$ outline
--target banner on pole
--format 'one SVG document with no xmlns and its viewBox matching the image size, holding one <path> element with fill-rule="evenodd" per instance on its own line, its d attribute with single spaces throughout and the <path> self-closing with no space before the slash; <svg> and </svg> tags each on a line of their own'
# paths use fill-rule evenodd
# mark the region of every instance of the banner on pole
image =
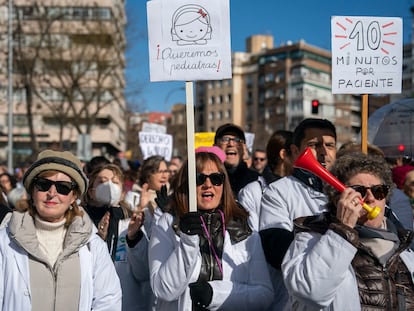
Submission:
<svg viewBox="0 0 414 311">
<path fill-rule="evenodd" d="M 231 79 L 230 17 L 229 0 L 199 0 L 195 1 L 181 0 L 172 1 L 160 0 L 147 1 L 147 10 L 150 66 L 150 81 L 175 81 L 210 80 Z"/>
<path fill-rule="evenodd" d="M 331 20 L 332 55 L 332 94 L 368 94 L 401 93 L 402 87 L 402 62 L 403 60 L 402 19 L 393 17 L 372 17 L 350 16 L 333 16 Z"/>
</svg>

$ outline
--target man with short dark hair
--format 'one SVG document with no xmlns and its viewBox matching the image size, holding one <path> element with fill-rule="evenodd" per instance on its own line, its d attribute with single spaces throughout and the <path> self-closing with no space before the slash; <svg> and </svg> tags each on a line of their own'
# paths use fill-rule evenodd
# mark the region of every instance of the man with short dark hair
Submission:
<svg viewBox="0 0 414 311">
<path fill-rule="evenodd" d="M 229 177 L 233 192 L 236 197 L 240 189 L 249 183 L 257 179 L 259 175 L 258 173 L 248 168 L 246 163 L 243 160 L 245 137 L 244 131 L 238 126 L 234 124 L 228 123 L 219 127 L 216 131 L 214 142 L 214 144 L 223 150 L 226 155 L 226 159 L 224 163 Z"/>
<path fill-rule="evenodd" d="M 253 154 L 252 165 L 252 169 L 256 171 L 260 174 L 262 174 L 264 169 L 265 168 L 267 164 L 267 160 L 266 151 L 258 148 L 258 149 L 255 150 Z"/>
<path fill-rule="evenodd" d="M 283 310 L 288 303 L 288 295 L 283 283 L 280 266 L 286 252 L 293 239 L 293 220 L 299 217 L 315 215 L 325 211 L 325 206 L 328 201 L 327 197 L 323 192 L 321 179 L 310 172 L 299 168 L 294 168 L 292 176 L 287 176 L 277 180 L 270 184 L 262 197 L 260 213 L 259 228 L 263 247 L 268 263 L 274 268 L 270 268 L 275 297 L 271 310 Z M 304 150 L 309 147 L 318 162 L 329 170 L 333 165 L 336 159 L 336 130 L 334 125 L 326 119 L 309 118 L 302 121 L 294 130 L 292 142 L 290 147 L 293 163 Z"/>
</svg>

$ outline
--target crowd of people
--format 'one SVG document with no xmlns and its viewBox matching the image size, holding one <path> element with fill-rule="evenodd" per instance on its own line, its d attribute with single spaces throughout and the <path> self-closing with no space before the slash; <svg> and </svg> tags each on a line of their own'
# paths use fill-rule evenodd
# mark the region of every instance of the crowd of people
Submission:
<svg viewBox="0 0 414 311">
<path fill-rule="evenodd" d="M 326 119 L 308 118 L 299 123 L 293 131 L 277 130 L 266 143 L 248 154 L 244 130 L 236 124 L 224 124 L 216 130 L 213 146 L 203 146 L 195 150 L 195 176 L 189 176 L 189 164 L 185 155 L 175 156 L 168 161 L 161 156 L 151 156 L 138 163 L 97 156 L 84 163 L 69 151 L 43 150 L 33 163 L 13 174 L 2 167 L 0 173 L 0 303 L 2 310 L 123 310 L 127 311 L 184 310 L 414 310 L 414 254 L 413 250 L 414 166 L 410 159 L 388 159 L 379 147 L 368 145 L 368 152 L 362 152 L 362 145 L 351 142 L 337 146 L 336 126 Z M 296 164 L 306 152 L 310 152 L 313 166 L 320 167 L 314 171 Z M 344 186 L 341 190 L 318 175 L 321 170 Z M 378 215 L 372 216 L 367 209 L 376 209 Z M 190 202 L 191 191 L 195 191 L 195 202 Z"/>
</svg>

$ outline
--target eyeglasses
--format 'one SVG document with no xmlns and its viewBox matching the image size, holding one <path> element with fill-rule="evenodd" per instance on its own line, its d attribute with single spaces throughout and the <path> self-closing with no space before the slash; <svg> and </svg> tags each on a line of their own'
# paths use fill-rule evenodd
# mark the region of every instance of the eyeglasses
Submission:
<svg viewBox="0 0 414 311">
<path fill-rule="evenodd" d="M 33 182 L 34 182 L 34 185 L 39 191 L 44 192 L 48 191 L 51 187 L 53 185 L 55 185 L 56 190 L 59 194 L 64 195 L 68 195 L 72 190 L 76 188 L 77 184 L 75 182 L 61 181 L 54 181 L 47 179 L 39 177 L 36 177 Z"/>
<path fill-rule="evenodd" d="M 255 161 L 260 161 L 261 162 L 267 160 L 264 158 L 255 157 L 254 160 Z"/>
<path fill-rule="evenodd" d="M 384 199 L 387 195 L 390 188 L 390 186 L 386 185 L 374 185 L 370 187 L 366 187 L 361 185 L 354 185 L 349 187 L 360 193 L 363 198 L 367 195 L 367 190 L 369 189 L 372 193 L 375 198 L 375 199 L 380 200 Z"/>
<path fill-rule="evenodd" d="M 231 142 L 229 141 L 234 141 L 236 143 L 244 143 L 244 140 L 238 137 L 233 137 L 235 138 L 229 137 L 222 137 L 218 140 L 222 143 L 228 144 Z"/>
<path fill-rule="evenodd" d="M 158 174 L 169 174 L 172 172 L 169 170 L 159 170 L 154 173 Z"/>
<path fill-rule="evenodd" d="M 196 185 L 199 186 L 204 184 L 207 178 L 209 178 L 211 182 L 214 186 L 219 186 L 223 184 L 225 177 L 224 173 L 216 172 L 218 173 L 213 173 L 209 175 L 206 175 L 202 173 L 197 173 L 196 176 Z"/>
</svg>

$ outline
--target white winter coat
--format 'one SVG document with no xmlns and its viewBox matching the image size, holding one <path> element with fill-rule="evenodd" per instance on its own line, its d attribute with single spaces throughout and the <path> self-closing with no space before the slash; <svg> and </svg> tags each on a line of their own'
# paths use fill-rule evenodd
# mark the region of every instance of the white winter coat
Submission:
<svg viewBox="0 0 414 311">
<path fill-rule="evenodd" d="M 151 285 L 155 295 L 159 298 L 157 304 L 157 310 L 180 310 L 191 311 L 191 299 L 188 285 L 198 279 L 202 260 L 199 247 L 199 236 L 182 234 L 178 236 L 172 227 L 174 220 L 173 216 L 165 212 L 153 229 L 149 251 Z M 273 292 L 259 235 L 255 232 L 245 240 L 232 244 L 230 237 L 226 230 L 224 242 L 222 260 L 223 274 L 223 280 L 208 281 L 213 290 L 213 295 L 209 310 L 235 310 L 239 311 L 264 310 L 271 302 L 273 298 Z"/>
<path fill-rule="evenodd" d="M 281 228 L 289 231 L 293 231 L 293 222 L 297 217 L 316 215 L 326 210 L 325 206 L 328 200 L 325 194 L 315 190 L 302 182 L 294 176 L 287 176 L 273 182 L 266 188 L 262 196 L 260 209 L 259 230 L 274 228 Z M 269 265 L 269 267 L 275 295 L 271 310 L 277 311 L 290 309 L 288 302 L 288 294 L 284 284 L 281 271 L 276 269 Z"/>
<path fill-rule="evenodd" d="M 286 286 L 291 295 L 293 310 L 314 310 L 357 311 L 361 309 L 356 279 L 351 263 L 357 251 L 353 245 L 332 230 L 328 230 L 324 235 L 312 232 L 301 232 L 297 234 L 284 259 L 282 266 L 283 275 Z M 414 268 L 414 253 L 410 248 L 399 255 L 413 276 Z"/>
<path fill-rule="evenodd" d="M 121 298 L 122 294 L 120 284 L 106 244 L 101 238 L 94 233 L 92 233 L 87 243 L 79 248 L 79 252 L 81 280 L 79 311 L 92 310 L 106 310 L 110 311 L 121 310 Z M 0 230 L 0 302 L 1 310 L 32 310 L 31 299 L 30 277 L 28 253 L 11 239 L 9 235 L 10 228 L 4 228 Z M 21 230 L 35 230 L 30 228 L 21 228 Z"/>
</svg>

